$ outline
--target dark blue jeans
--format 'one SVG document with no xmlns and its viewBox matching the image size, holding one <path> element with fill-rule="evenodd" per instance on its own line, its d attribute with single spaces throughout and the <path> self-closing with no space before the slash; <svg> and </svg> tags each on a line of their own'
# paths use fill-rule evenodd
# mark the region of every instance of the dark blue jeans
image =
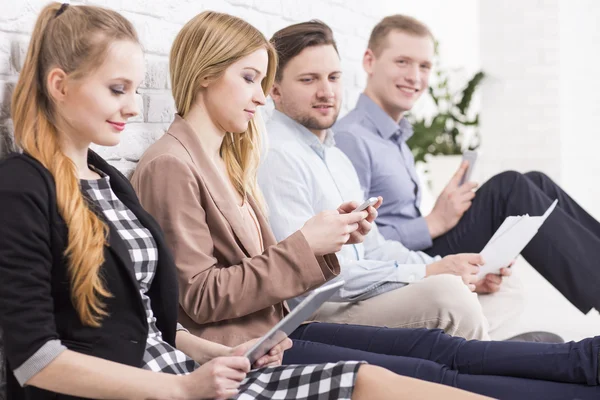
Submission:
<svg viewBox="0 0 600 400">
<path fill-rule="evenodd" d="M 522 252 L 523 257 L 576 307 L 585 314 L 592 308 L 600 309 L 600 297 L 598 289 L 600 285 L 600 223 L 589 214 L 563 190 L 547 176 L 538 172 L 531 172 L 524 174 L 512 171 L 507 171 L 493 177 L 479 188 L 471 206 L 452 230 L 434 240 L 432 247 L 425 251 L 431 255 L 445 256 L 451 254 L 480 252 L 507 216 L 527 214 L 541 216 L 556 198 L 559 204 L 542 226 L 536 235 Z"/>
<path fill-rule="evenodd" d="M 334 362 L 342 360 L 360 360 L 386 368 L 398 374 L 455 387 L 500 399 L 532 400 L 596 399 L 600 398 L 600 387 L 598 383 L 598 368 L 600 345 L 600 336 L 575 343 L 555 344 L 519 342 L 470 341 L 445 334 L 442 330 L 377 328 L 366 326 L 320 323 L 312 323 L 301 326 L 290 336 L 294 341 L 294 346 L 284 354 L 283 364 L 301 364 Z"/>
</svg>

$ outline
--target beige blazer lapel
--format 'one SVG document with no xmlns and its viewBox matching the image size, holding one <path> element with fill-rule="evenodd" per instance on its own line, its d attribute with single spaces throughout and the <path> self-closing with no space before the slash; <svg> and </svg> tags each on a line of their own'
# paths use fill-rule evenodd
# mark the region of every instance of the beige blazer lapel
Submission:
<svg viewBox="0 0 600 400">
<path fill-rule="evenodd" d="M 244 225 L 236 199 L 233 193 L 229 190 L 217 168 L 209 158 L 195 132 L 188 122 L 177 114 L 174 121 L 167 133 L 175 137 L 183 146 L 191 157 L 193 162 L 198 169 L 202 177 L 210 195 L 219 210 L 231 227 L 234 234 L 243 248 L 244 252 L 249 256 L 254 256 L 249 249 L 252 249 L 252 241 Z"/>
</svg>

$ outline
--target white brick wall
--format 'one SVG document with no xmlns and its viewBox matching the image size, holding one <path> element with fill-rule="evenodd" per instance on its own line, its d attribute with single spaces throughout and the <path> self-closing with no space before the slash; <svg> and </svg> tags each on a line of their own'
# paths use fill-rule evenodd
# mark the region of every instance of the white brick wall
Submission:
<svg viewBox="0 0 600 400">
<path fill-rule="evenodd" d="M 140 92 L 139 103 L 143 111 L 124 131 L 121 145 L 111 148 L 98 149 L 101 155 L 126 172 L 131 172 L 143 151 L 162 134 L 173 117 L 174 109 L 169 87 L 168 70 L 168 52 L 176 34 L 186 21 L 199 12 L 210 9 L 229 13 L 245 19 L 269 37 L 276 31 L 292 23 L 318 18 L 332 26 L 341 53 L 345 84 L 344 113 L 353 106 L 364 84 L 364 75 L 361 64 L 362 55 L 371 29 L 383 16 L 393 13 L 404 13 L 415 16 L 430 24 L 435 34 L 441 37 L 443 55 L 448 65 L 455 66 L 466 65 L 469 71 L 478 67 L 477 0 L 457 0 L 451 4 L 441 0 L 390 2 L 383 0 L 374 0 L 367 3 L 361 0 L 217 0 L 78 0 L 72 4 L 96 4 L 116 9 L 133 22 L 141 38 L 146 54 L 146 76 Z M 13 147 L 9 117 L 9 102 L 11 89 L 16 81 L 36 15 L 47 0 L 0 0 L 0 102 L 0 157 Z"/>
</svg>

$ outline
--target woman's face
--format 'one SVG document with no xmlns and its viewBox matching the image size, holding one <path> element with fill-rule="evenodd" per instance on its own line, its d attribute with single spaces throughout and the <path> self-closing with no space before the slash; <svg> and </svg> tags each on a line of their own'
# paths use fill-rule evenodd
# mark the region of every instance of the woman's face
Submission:
<svg viewBox="0 0 600 400">
<path fill-rule="evenodd" d="M 67 136 L 66 139 L 79 146 L 86 146 L 92 143 L 103 146 L 113 146 L 118 144 L 128 119 L 139 114 L 136 98 L 136 90 L 143 80 L 145 71 L 143 53 L 139 44 L 129 41 L 116 41 L 110 47 L 103 63 L 91 73 L 75 80 L 66 79 L 56 105 L 61 133 Z M 49 85 L 54 85 L 51 76 Z"/>
<path fill-rule="evenodd" d="M 258 107 L 264 105 L 266 100 L 261 83 L 265 77 L 268 65 L 268 54 L 265 48 L 261 48 L 236 62 L 227 68 L 222 76 L 214 81 L 209 83 L 202 95 L 204 106 L 213 122 L 219 129 L 225 132 L 240 133 L 247 131 L 249 121 L 253 119 Z"/>
</svg>

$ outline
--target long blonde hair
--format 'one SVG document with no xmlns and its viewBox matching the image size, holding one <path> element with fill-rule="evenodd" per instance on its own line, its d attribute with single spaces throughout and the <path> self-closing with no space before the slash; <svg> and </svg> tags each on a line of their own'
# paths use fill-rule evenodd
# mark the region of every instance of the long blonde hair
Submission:
<svg viewBox="0 0 600 400">
<path fill-rule="evenodd" d="M 178 114 L 184 118 L 194 104 L 197 95 L 202 89 L 201 85 L 204 79 L 218 79 L 230 65 L 263 47 L 268 52 L 268 66 L 266 76 L 262 83 L 264 94 L 268 94 L 274 81 L 277 67 L 277 55 L 273 47 L 260 31 L 242 19 L 226 14 L 207 11 L 198 15 L 187 23 L 177 35 L 170 53 L 170 74 L 174 99 Z M 264 203 L 257 182 L 257 171 L 260 160 L 260 134 L 256 121 L 252 118 L 246 131 L 240 134 L 226 133 L 220 149 L 220 154 L 224 161 L 230 178 L 236 190 L 243 198 L 249 193 L 262 207 Z"/>
<path fill-rule="evenodd" d="M 100 326 L 101 318 L 107 315 L 103 299 L 111 296 L 104 286 L 100 268 L 104 261 L 103 255 L 108 229 L 102 221 L 87 205 L 80 190 L 76 165 L 60 150 L 55 107 L 47 89 L 47 77 L 52 68 L 62 68 L 71 78 L 76 79 L 90 72 L 103 62 L 110 44 L 116 40 L 129 40 L 139 43 L 136 32 L 130 22 L 116 12 L 95 6 L 69 6 L 58 3 L 51 3 L 42 10 L 35 24 L 25 61 L 13 94 L 11 110 L 17 144 L 28 154 L 37 160 L 49 170 L 55 180 L 57 206 L 68 228 L 68 245 L 65 251 L 71 286 L 71 297 L 82 323 L 95 327 Z"/>
</svg>

